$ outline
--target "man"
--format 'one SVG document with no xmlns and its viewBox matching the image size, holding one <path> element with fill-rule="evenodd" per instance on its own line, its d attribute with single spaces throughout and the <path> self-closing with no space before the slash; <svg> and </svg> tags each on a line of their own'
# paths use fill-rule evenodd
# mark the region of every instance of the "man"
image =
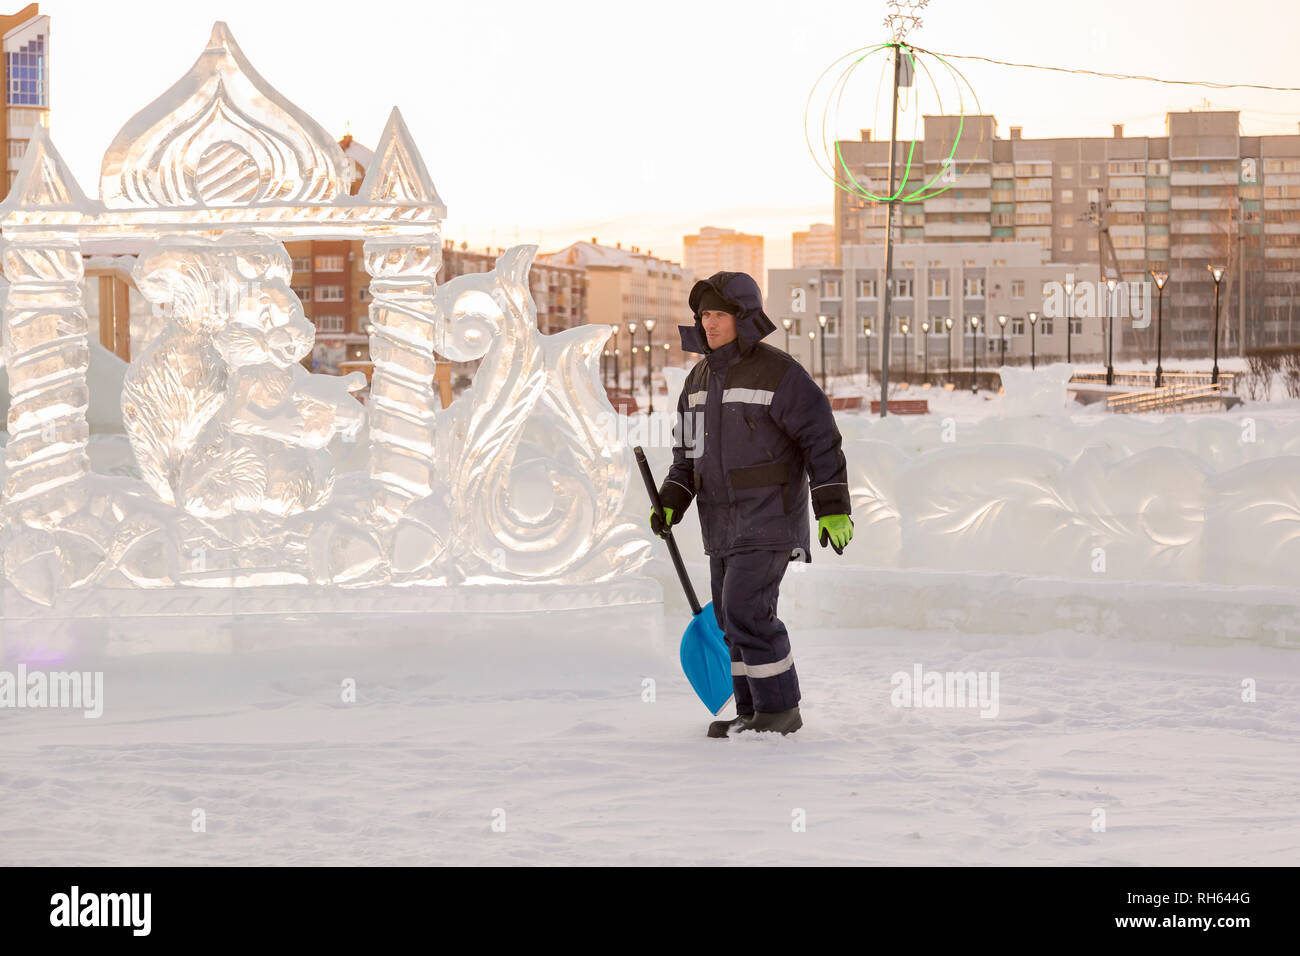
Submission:
<svg viewBox="0 0 1300 956">
<path fill-rule="evenodd" d="M 811 561 L 808 508 L 810 494 L 823 548 L 830 542 L 839 554 L 852 537 L 849 492 L 841 439 L 827 398 L 804 368 L 788 354 L 760 340 L 776 328 L 763 311 L 760 289 L 748 274 L 721 271 L 694 284 L 688 300 L 696 325 L 679 327 L 683 350 L 705 354 L 688 375 L 678 403 L 674 439 L 674 462 L 659 492 L 668 526 L 679 520 L 693 499 L 697 499 L 704 546 L 709 557 L 714 612 L 730 650 L 737 717 L 710 723 L 709 737 L 726 737 L 729 731 L 795 732 L 801 727 L 799 687 L 786 628 L 776 615 L 779 585 L 790 560 Z M 662 536 L 665 526 L 657 514 L 651 516 L 651 529 Z"/>
</svg>

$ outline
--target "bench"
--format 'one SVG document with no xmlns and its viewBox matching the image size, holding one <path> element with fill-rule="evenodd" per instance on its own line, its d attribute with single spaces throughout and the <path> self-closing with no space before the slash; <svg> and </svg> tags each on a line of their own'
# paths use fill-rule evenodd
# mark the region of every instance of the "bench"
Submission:
<svg viewBox="0 0 1300 956">
<path fill-rule="evenodd" d="M 903 415 L 912 414 L 929 414 L 928 400 L 922 399 L 894 399 L 889 401 L 888 408 L 890 413 Z M 880 414 L 880 400 L 871 400 L 871 413 L 876 415 Z"/>
<path fill-rule="evenodd" d="M 844 396 L 840 397 L 830 397 L 832 411 L 845 411 L 860 410 L 862 406 L 862 396 Z"/>
</svg>

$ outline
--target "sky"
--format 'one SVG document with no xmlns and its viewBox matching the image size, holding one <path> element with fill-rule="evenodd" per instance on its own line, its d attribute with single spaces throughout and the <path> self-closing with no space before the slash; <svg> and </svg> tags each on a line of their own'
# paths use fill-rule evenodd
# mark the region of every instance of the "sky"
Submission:
<svg viewBox="0 0 1300 956">
<path fill-rule="evenodd" d="M 833 219 L 833 188 L 806 145 L 805 109 L 819 75 L 848 52 L 888 39 L 883 0 L 620 3 L 616 2 L 334 2 L 122 0 L 44 0 L 40 11 L 51 16 L 51 125 L 54 142 L 87 192 L 95 195 L 102 154 L 120 126 L 183 75 L 202 51 L 214 20 L 223 19 L 261 76 L 331 132 L 374 147 L 391 106 L 399 106 L 448 211 L 442 235 L 479 248 L 536 242 L 544 253 L 592 237 L 681 261 L 683 235 L 717 225 L 765 235 L 767 269 L 790 265 L 790 232 Z M 1033 0 L 931 0 L 909 41 L 934 52 L 1172 78 L 1300 86 L 1295 65 L 1300 6 L 1269 0 L 1101 0 L 1070 7 Z M 1244 134 L 1297 132 L 1300 93 L 1208 89 L 1057 74 L 950 59 L 964 74 L 982 112 L 997 116 L 999 136 L 1017 124 L 1027 137 L 1111 135 L 1111 123 L 1124 123 L 1128 134 L 1161 135 L 1166 110 L 1205 107 L 1240 109 Z M 879 97 L 880 70 L 863 64 L 829 125 L 840 136 L 870 127 L 886 138 L 888 89 Z M 915 95 L 954 95 L 946 80 Z"/>
</svg>

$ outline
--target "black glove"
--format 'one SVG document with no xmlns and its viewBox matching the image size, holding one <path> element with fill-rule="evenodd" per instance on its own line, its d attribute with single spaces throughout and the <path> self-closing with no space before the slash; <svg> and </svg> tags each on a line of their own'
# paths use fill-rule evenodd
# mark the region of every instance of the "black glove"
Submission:
<svg viewBox="0 0 1300 956">
<path fill-rule="evenodd" d="M 675 521 L 674 510 L 670 507 L 664 507 L 663 510 L 667 518 L 666 523 L 659 513 L 652 511 L 650 521 L 652 532 L 658 536 L 663 537 L 665 532 Z"/>
</svg>

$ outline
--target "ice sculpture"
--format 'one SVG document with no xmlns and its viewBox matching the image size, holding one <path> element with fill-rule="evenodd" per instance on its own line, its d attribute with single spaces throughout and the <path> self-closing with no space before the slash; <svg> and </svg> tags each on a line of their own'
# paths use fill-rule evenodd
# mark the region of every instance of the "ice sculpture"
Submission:
<svg viewBox="0 0 1300 956">
<path fill-rule="evenodd" d="M 291 264 L 280 242 L 248 233 L 231 233 L 214 242 L 168 237 L 141 258 L 135 269 L 137 286 L 152 303 L 173 313 L 169 325 L 129 368 L 122 393 L 123 420 L 143 476 L 164 502 L 178 505 L 192 515 L 209 518 L 263 512 L 282 517 L 316 507 L 327 498 L 333 486 L 333 459 L 326 447 L 335 434 L 353 439 L 363 423 L 362 407 L 347 394 L 365 387 L 365 375 L 356 371 L 343 378 L 308 373 L 298 361 L 310 353 L 315 331 L 290 287 Z"/>
<path fill-rule="evenodd" d="M 514 246 L 487 274 L 460 277 L 437 288 L 444 206 L 399 112 L 393 109 L 363 181 L 353 194 L 350 164 L 322 127 L 269 86 L 247 61 L 225 25 L 219 22 L 191 71 L 122 128 L 102 160 L 99 200 L 85 197 L 43 129 L 38 129 L 0 214 L 3 269 L 10 284 L 4 304 L 4 351 L 11 391 L 4 473 L 2 555 L 7 582 L 26 598 L 47 605 L 69 588 L 446 585 L 504 582 L 599 583 L 638 568 L 649 555 L 649 536 L 622 512 L 630 474 L 629 450 L 600 425 L 612 411 L 599 382 L 598 356 L 610 330 L 598 325 L 542 336 L 527 283 L 535 246 Z M 86 237 L 154 239 L 135 267 L 134 280 L 164 321 L 127 370 L 121 398 L 124 424 L 142 478 L 92 474 L 87 456 L 88 352 L 81 242 Z M 360 239 L 370 283 L 370 352 L 375 366 L 366 407 L 348 393 L 364 380 L 307 374 L 298 361 L 311 350 L 313 331 L 290 287 L 284 239 Z M 472 387 L 446 410 L 438 407 L 433 386 L 436 357 L 482 361 Z M 330 444 L 366 439 L 363 470 L 338 474 Z"/>
</svg>

